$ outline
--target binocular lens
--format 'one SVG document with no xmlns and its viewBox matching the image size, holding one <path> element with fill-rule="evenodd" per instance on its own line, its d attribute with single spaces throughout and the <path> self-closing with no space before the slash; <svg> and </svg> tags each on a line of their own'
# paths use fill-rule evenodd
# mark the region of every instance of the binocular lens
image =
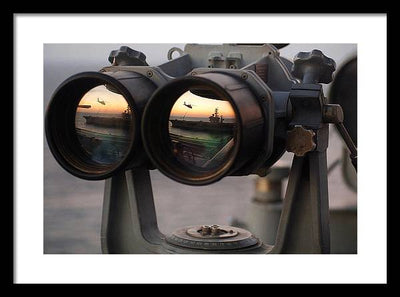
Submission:
<svg viewBox="0 0 400 297">
<path fill-rule="evenodd" d="M 227 161 L 233 149 L 235 142 L 235 136 L 236 118 L 235 113 L 230 103 L 224 98 L 216 99 L 195 95 L 191 91 L 187 91 L 178 98 L 171 109 L 169 116 L 169 134 L 171 149 L 176 159 L 184 166 L 189 167 L 193 170 L 210 170 L 218 168 Z M 215 97 L 212 91 L 210 97 Z"/>
<path fill-rule="evenodd" d="M 141 166 L 148 161 L 142 146 L 139 127 L 142 111 L 155 88 L 154 84 L 145 77 L 137 73 L 119 71 L 110 73 L 92 72 L 79 73 L 69 78 L 60 85 L 54 93 L 47 109 L 45 125 L 47 140 L 50 149 L 54 156 L 61 166 L 69 172 L 78 177 L 91 180 L 98 180 L 107 178 L 120 171 Z"/>
<path fill-rule="evenodd" d="M 88 154 L 89 158 L 96 163 L 107 165 L 114 164 L 120 161 L 126 156 L 129 146 L 133 139 L 133 135 L 129 132 L 133 123 L 132 118 L 132 112 L 128 103 L 122 95 L 109 91 L 103 84 L 88 91 L 79 102 L 76 110 L 75 121 L 75 129 L 78 140 L 84 152 Z"/>
<path fill-rule="evenodd" d="M 271 129 L 263 123 L 267 122 L 259 103 L 250 88 L 241 78 L 223 73 L 211 72 L 202 74 L 178 78 L 173 80 L 157 90 L 150 99 L 144 111 L 142 122 L 142 134 L 144 147 L 150 159 L 157 169 L 169 177 L 179 182 L 192 185 L 205 185 L 215 182 L 228 175 L 245 172 L 260 153 L 264 154 L 263 149 L 265 138 L 265 129 Z M 269 124 L 271 119 L 267 118 Z"/>
</svg>

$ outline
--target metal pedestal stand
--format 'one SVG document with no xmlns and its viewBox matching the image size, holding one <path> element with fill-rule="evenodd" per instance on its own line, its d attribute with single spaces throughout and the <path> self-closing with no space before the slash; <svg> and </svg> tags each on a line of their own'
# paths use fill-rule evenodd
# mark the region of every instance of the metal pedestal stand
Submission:
<svg viewBox="0 0 400 297">
<path fill-rule="evenodd" d="M 333 123 L 340 127 L 340 131 L 350 150 L 353 164 L 356 168 L 357 151 L 342 124 L 343 114 L 339 105 L 326 104 L 320 83 L 329 83 L 332 79 L 332 73 L 335 69 L 334 61 L 324 56 L 320 51 L 315 50 L 310 53 L 300 53 L 295 58 L 293 72 L 304 83 L 293 85 L 288 104 L 288 119 L 287 150 L 295 154 L 290 173 L 276 240 L 274 246 L 264 244 L 249 232 L 243 229 L 227 226 L 191 226 L 178 230 L 170 236 L 165 236 L 158 229 L 149 171 L 143 168 L 127 171 L 106 181 L 105 189 L 101 235 L 102 249 L 104 253 L 256 253 L 262 254 L 275 253 L 330 253 L 329 213 L 327 173 L 327 159 L 326 150 L 328 146 L 329 131 L 328 123 Z"/>
<path fill-rule="evenodd" d="M 145 169 L 138 169 L 134 171 L 130 170 L 108 179 L 105 184 L 101 233 L 101 244 L 103 253 L 162 253 L 161 244 L 164 238 L 158 229 L 150 176 L 149 171 Z"/>
<path fill-rule="evenodd" d="M 144 169 L 129 171 L 107 180 L 105 187 L 101 235 L 102 253 L 133 254 L 160 253 L 302 253 L 329 253 L 329 213 L 326 170 L 326 152 L 310 152 L 304 157 L 294 157 L 293 164 L 290 174 L 275 246 L 265 245 L 245 230 L 238 228 L 226 226 L 221 226 L 219 233 L 213 237 L 212 234 L 192 233 L 201 230 L 201 226 L 193 226 L 182 229 L 167 237 L 158 230 L 156 215 L 149 172 Z M 231 237 L 226 236 L 226 231 L 233 231 Z M 232 244 L 228 246 L 224 241 Z"/>
<path fill-rule="evenodd" d="M 289 179 L 287 190 L 283 203 L 283 209 L 277 233 L 276 243 L 272 253 L 330 253 L 329 212 L 328 190 L 327 183 L 327 172 L 326 151 L 322 152 L 310 152 L 304 157 L 294 157 Z"/>
</svg>

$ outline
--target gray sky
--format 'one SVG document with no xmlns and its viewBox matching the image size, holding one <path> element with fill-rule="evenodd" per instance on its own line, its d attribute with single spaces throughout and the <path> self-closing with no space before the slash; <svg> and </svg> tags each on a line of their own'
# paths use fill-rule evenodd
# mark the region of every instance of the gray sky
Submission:
<svg viewBox="0 0 400 297">
<path fill-rule="evenodd" d="M 184 49 L 185 44 L 169 44 L 165 43 L 143 44 L 110 44 L 44 44 L 44 106 L 46 106 L 52 94 L 59 84 L 70 76 L 77 73 L 85 71 L 99 71 L 102 67 L 110 65 L 108 58 L 111 51 L 118 49 L 122 46 L 128 46 L 135 50 L 143 52 L 146 56 L 147 63 L 151 66 L 156 66 L 168 61 L 167 56 L 168 50 L 174 47 Z M 350 57 L 356 53 L 357 49 L 357 44 L 290 44 L 286 47 L 280 50 L 281 56 L 291 60 L 300 51 L 310 51 L 314 49 L 319 49 L 326 55 L 334 59 L 338 67 Z M 330 85 L 324 85 L 324 91 L 328 93 Z"/>
<path fill-rule="evenodd" d="M 122 46 L 128 46 L 135 50 L 143 52 L 146 56 L 146 60 L 148 64 L 154 66 L 167 61 L 167 53 L 170 48 L 177 46 L 183 49 L 184 44 L 113 44 L 45 44 L 44 49 L 44 59 L 45 63 L 59 63 L 71 61 L 81 61 L 88 64 L 101 63 L 105 66 L 109 65 L 108 57 L 111 51 L 118 49 Z"/>
<path fill-rule="evenodd" d="M 167 53 L 170 48 L 177 47 L 183 49 L 185 44 L 158 44 L 153 44 L 45 44 L 44 49 L 44 57 L 45 63 L 60 63 L 70 61 L 87 61 L 86 64 L 99 63 L 109 64 L 108 57 L 111 51 L 117 49 L 125 45 L 142 52 L 146 55 L 146 59 L 149 65 L 153 66 L 167 61 Z M 357 44 L 289 44 L 288 46 L 280 50 L 282 56 L 291 60 L 298 51 L 310 51 L 315 48 L 320 49 L 323 53 L 332 58 L 339 64 L 350 55 L 356 52 L 357 48 Z"/>
</svg>

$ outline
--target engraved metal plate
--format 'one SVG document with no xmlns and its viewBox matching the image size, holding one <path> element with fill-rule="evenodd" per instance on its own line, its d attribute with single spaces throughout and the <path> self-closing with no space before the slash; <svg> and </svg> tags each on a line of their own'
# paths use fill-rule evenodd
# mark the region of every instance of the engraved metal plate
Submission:
<svg viewBox="0 0 400 297">
<path fill-rule="evenodd" d="M 258 238 L 254 237 L 249 231 L 240 228 L 229 226 L 209 225 L 211 226 L 204 225 L 202 226 L 195 226 L 187 227 L 177 230 L 170 236 L 166 238 L 166 241 L 171 244 L 187 248 L 210 250 L 221 250 L 240 249 L 253 246 L 259 243 Z"/>
</svg>

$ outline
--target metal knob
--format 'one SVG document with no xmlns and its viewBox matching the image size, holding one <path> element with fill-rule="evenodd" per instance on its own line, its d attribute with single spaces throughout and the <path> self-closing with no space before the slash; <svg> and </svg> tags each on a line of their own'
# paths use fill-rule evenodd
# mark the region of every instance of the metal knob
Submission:
<svg viewBox="0 0 400 297">
<path fill-rule="evenodd" d="M 333 80 L 332 75 L 336 68 L 336 64 L 334 60 L 326 56 L 319 50 L 314 49 L 313 51 L 309 52 L 299 52 L 294 58 L 292 69 L 292 73 L 295 77 L 300 79 L 305 84 L 310 84 L 323 83 L 328 84 Z"/>
<path fill-rule="evenodd" d="M 132 49 L 127 46 L 121 46 L 119 50 L 115 50 L 111 51 L 111 52 L 108 59 L 110 63 L 114 65 L 125 66 L 147 66 L 146 57 L 142 52 L 138 51 Z"/>
<path fill-rule="evenodd" d="M 288 152 L 293 152 L 297 156 L 304 156 L 308 152 L 313 151 L 316 147 L 314 140 L 315 132 L 311 130 L 306 129 L 301 126 L 295 126 L 292 130 L 288 131 L 287 135 L 287 139 L 286 148 Z"/>
</svg>

